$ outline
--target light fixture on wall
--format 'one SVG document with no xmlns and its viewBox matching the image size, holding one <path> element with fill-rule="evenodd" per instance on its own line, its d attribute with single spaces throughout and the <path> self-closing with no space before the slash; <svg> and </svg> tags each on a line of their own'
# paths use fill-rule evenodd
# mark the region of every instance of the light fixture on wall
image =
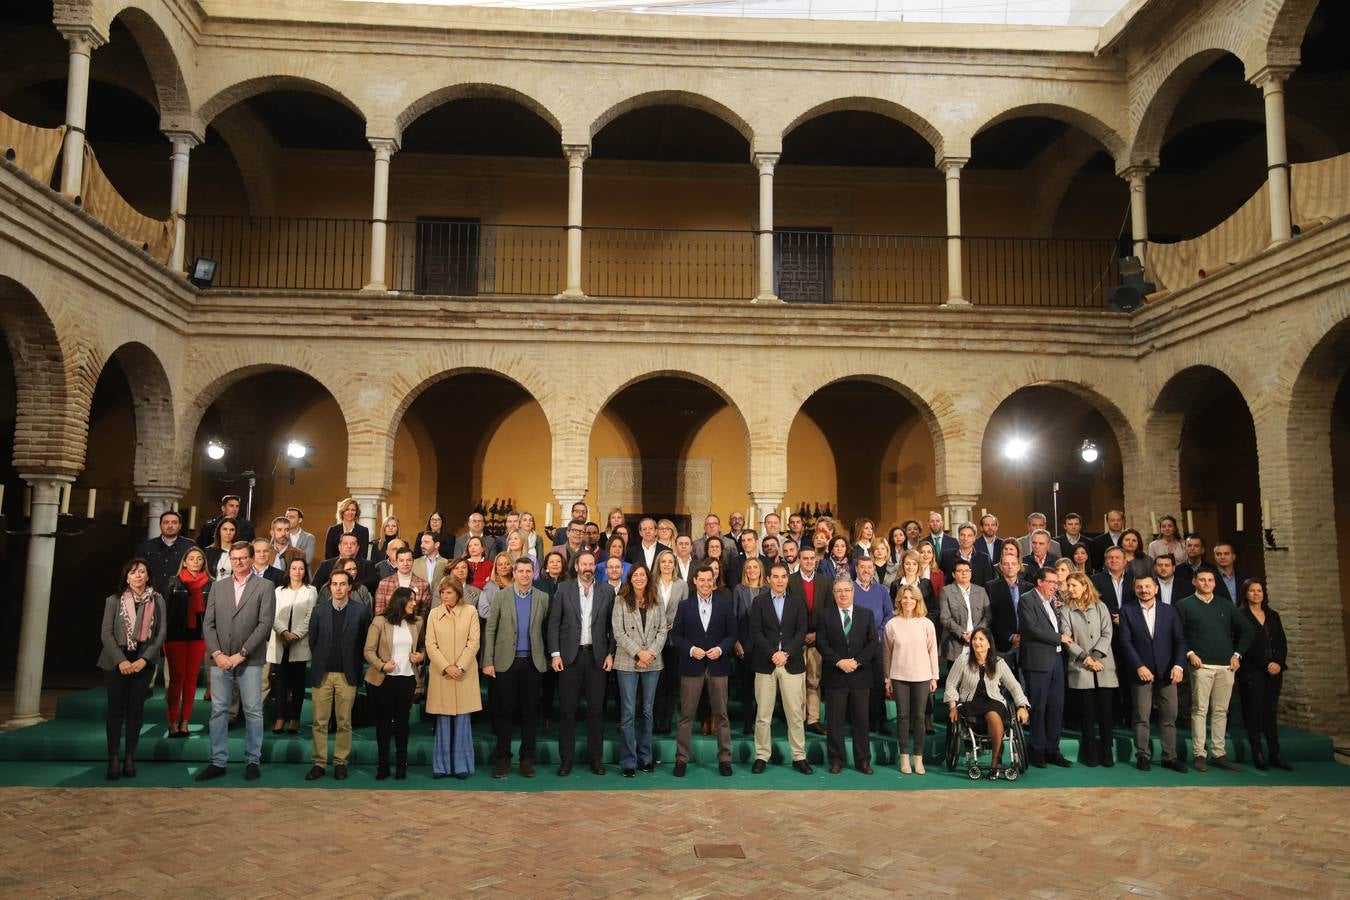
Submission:
<svg viewBox="0 0 1350 900">
<path fill-rule="evenodd" d="M 1008 440 L 1004 447 L 1004 454 L 1007 459 L 1014 461 L 1020 461 L 1025 459 L 1029 454 L 1031 447 L 1030 442 L 1021 436 L 1014 436 Z"/>
<path fill-rule="evenodd" d="M 1079 452 L 1083 462 L 1090 464 L 1094 463 L 1099 459 L 1100 455 L 1097 445 L 1090 439 L 1084 439 Z"/>
<path fill-rule="evenodd" d="M 195 286 L 203 289 L 210 288 L 213 282 L 217 267 L 217 261 L 206 257 L 197 257 L 193 262 L 188 274 L 188 281 Z"/>
</svg>

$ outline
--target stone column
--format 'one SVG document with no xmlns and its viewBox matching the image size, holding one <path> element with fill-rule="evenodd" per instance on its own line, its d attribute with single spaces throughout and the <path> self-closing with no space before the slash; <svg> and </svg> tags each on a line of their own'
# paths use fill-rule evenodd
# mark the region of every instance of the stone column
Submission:
<svg viewBox="0 0 1350 900">
<path fill-rule="evenodd" d="M 965 297 L 962 281 L 961 226 L 960 173 L 969 158 L 945 157 L 937 163 L 944 174 L 946 193 L 947 255 L 949 285 L 946 306 L 970 306 Z"/>
<path fill-rule="evenodd" d="M 568 199 L 566 277 L 566 287 L 555 299 L 574 300 L 587 299 L 581 285 L 581 254 L 583 230 L 583 208 L 582 204 L 583 166 L 590 153 L 590 145 L 564 145 L 563 150 L 568 164 Z"/>
<path fill-rule="evenodd" d="M 392 155 L 400 148 L 396 140 L 387 138 L 370 138 L 369 142 L 375 152 L 370 253 L 370 282 L 364 287 L 365 292 L 380 293 L 387 291 L 386 274 L 387 219 L 389 172 Z"/>
<path fill-rule="evenodd" d="M 360 510 L 357 521 L 368 529 L 373 544 L 382 537 L 383 522 L 379 518 L 380 504 L 384 497 L 384 493 L 364 492 L 357 489 L 353 489 L 351 496 L 358 503 Z"/>
<path fill-rule="evenodd" d="M 773 178 L 775 166 L 781 155 L 774 153 L 755 153 L 752 158 L 758 172 L 759 184 L 759 218 L 757 234 L 757 293 L 752 302 L 770 302 L 779 300 L 774 289 L 774 247 Z"/>
<path fill-rule="evenodd" d="M 105 41 L 91 29 L 84 28 L 62 33 L 68 39 L 68 73 L 65 124 L 67 129 L 64 139 L 62 161 L 61 192 L 71 198 L 79 195 L 82 181 L 90 60 L 92 51 Z"/>
<path fill-rule="evenodd" d="M 962 493 L 956 494 L 950 493 L 942 495 L 939 499 L 942 506 L 950 511 L 950 520 L 945 523 L 948 531 L 955 535 L 958 526 L 964 523 L 976 524 L 978 534 L 978 509 L 976 505 L 979 495 L 972 493 Z"/>
<path fill-rule="evenodd" d="M 1146 264 L 1146 251 L 1148 236 L 1146 193 L 1145 180 L 1155 167 L 1141 165 L 1128 167 L 1121 174 L 1128 183 L 1130 193 L 1131 211 L 1132 246 L 1133 254 Z"/>
<path fill-rule="evenodd" d="M 169 132 L 165 134 L 172 143 L 171 161 L 171 176 L 170 209 L 174 230 L 173 244 L 169 265 L 170 270 L 176 274 L 182 274 L 185 270 L 185 218 L 187 211 L 189 176 L 189 152 L 203 141 L 197 135 L 181 132 Z"/>
<path fill-rule="evenodd" d="M 14 714 L 7 727 L 18 727 L 41 722 L 40 706 L 53 570 L 60 489 L 73 482 L 73 477 L 57 475 L 21 475 L 32 491 L 30 529 L 16 670 Z"/>
<path fill-rule="evenodd" d="M 1291 236 L 1290 179 L 1287 149 L 1283 83 L 1290 73 L 1288 69 L 1279 69 L 1266 67 L 1251 80 L 1262 89 L 1264 102 L 1268 167 L 1268 192 L 1272 244 L 1288 240 Z"/>
<path fill-rule="evenodd" d="M 156 491 L 138 491 L 138 495 L 147 504 L 149 519 L 147 533 L 147 538 L 154 538 L 160 535 L 159 519 L 164 512 L 172 508 L 173 503 L 179 499 L 181 495 L 177 493 L 167 493 Z M 187 532 L 187 523 L 184 517 L 183 526 L 183 532 Z"/>
<path fill-rule="evenodd" d="M 782 501 L 784 496 L 783 492 L 775 493 L 752 492 L 750 496 L 756 509 L 756 531 L 762 536 L 764 532 L 763 522 L 766 515 L 777 512 L 781 514 Z"/>
</svg>

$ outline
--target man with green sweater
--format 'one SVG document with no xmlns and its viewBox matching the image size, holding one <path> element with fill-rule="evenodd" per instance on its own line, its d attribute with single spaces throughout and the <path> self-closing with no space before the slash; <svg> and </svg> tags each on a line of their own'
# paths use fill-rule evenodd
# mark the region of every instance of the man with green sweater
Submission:
<svg viewBox="0 0 1350 900">
<path fill-rule="evenodd" d="M 1229 760 L 1225 752 L 1226 723 L 1235 674 L 1253 639 L 1251 628 L 1230 602 L 1215 603 L 1216 578 L 1212 571 L 1202 569 L 1196 572 L 1194 578 L 1194 594 L 1178 601 L 1176 608 L 1182 623 L 1188 648 L 1187 660 L 1191 668 L 1189 676 L 1192 698 L 1192 737 L 1195 769 L 1202 772 L 1208 769 L 1205 744 L 1207 720 L 1209 725 L 1211 754 L 1208 761 L 1227 771 L 1241 771 L 1239 767 Z"/>
</svg>

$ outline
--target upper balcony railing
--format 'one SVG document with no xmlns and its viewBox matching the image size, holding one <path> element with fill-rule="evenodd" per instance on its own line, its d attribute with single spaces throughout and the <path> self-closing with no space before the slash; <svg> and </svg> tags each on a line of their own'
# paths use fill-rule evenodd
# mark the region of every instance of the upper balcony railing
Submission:
<svg viewBox="0 0 1350 900">
<path fill-rule="evenodd" d="M 387 288 L 400 293 L 465 296 L 488 295 L 553 296 L 566 282 L 566 228 L 559 225 L 486 224 L 473 219 L 439 218 L 388 222 L 385 265 Z M 745 301 L 757 293 L 758 242 L 752 230 L 586 226 L 582 233 L 581 288 L 592 297 Z M 207 257 L 218 261 L 214 287 L 341 291 L 358 291 L 368 283 L 372 224 L 369 220 L 207 216 L 190 216 L 187 222 L 186 258 Z M 948 299 L 947 238 L 782 229 L 774 233 L 774 291 L 786 302 L 938 305 Z M 1115 275 L 1116 242 L 1109 239 L 961 237 L 964 298 L 977 306 L 1103 308 Z"/>
</svg>

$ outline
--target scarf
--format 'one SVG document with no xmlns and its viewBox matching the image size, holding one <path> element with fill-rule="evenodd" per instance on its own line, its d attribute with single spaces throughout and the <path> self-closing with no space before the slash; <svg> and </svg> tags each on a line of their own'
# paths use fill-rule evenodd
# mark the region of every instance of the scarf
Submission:
<svg viewBox="0 0 1350 900">
<path fill-rule="evenodd" d="M 154 607 L 152 601 L 154 595 L 151 590 L 138 597 L 128 588 L 121 595 L 122 618 L 125 624 L 125 648 L 130 651 L 135 651 L 139 643 L 149 640 Z"/>
<path fill-rule="evenodd" d="M 210 579 L 208 574 L 203 571 L 194 576 L 184 568 L 179 574 L 180 581 L 188 587 L 190 596 L 188 606 L 187 626 L 190 630 L 198 627 L 199 618 L 205 611 L 205 601 L 202 590 L 204 586 Z"/>
</svg>

